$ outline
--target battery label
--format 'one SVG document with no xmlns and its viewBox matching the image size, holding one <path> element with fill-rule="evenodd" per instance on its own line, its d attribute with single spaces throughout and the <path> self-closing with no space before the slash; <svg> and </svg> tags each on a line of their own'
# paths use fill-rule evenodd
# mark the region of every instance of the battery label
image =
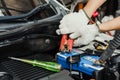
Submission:
<svg viewBox="0 0 120 80">
<path fill-rule="evenodd" d="M 97 59 L 96 59 L 91 56 L 84 56 L 83 59 L 90 61 L 94 63 Z"/>
</svg>

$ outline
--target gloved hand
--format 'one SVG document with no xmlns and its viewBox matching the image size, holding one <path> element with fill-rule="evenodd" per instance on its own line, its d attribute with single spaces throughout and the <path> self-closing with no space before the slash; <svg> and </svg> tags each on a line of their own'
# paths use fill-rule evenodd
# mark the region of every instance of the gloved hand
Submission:
<svg viewBox="0 0 120 80">
<path fill-rule="evenodd" d="M 74 41 L 74 46 L 87 45 L 88 44 L 95 39 L 95 37 L 99 34 L 99 30 L 97 26 L 95 25 L 97 24 L 94 24 L 90 25 L 86 25 L 82 27 L 79 28 L 79 32 L 76 32 L 70 35 L 71 38 L 76 38 Z M 77 38 L 75 37 L 79 36 L 77 34 L 81 35 Z"/>
<path fill-rule="evenodd" d="M 86 15 L 84 11 L 82 9 L 78 12 L 76 12 L 65 15 L 61 21 L 60 20 L 60 25 L 58 30 L 57 31 L 56 30 L 57 34 L 61 35 L 59 34 L 67 34 L 74 33 L 78 33 L 81 31 L 79 31 L 81 26 L 82 28 L 84 25 L 88 25 L 86 24 L 90 21 L 89 20 Z M 73 38 L 75 38 L 79 36 L 81 34 L 77 34 L 76 37 Z"/>
<path fill-rule="evenodd" d="M 63 17 L 63 18 L 60 23 L 59 29 L 56 31 L 58 35 L 59 34 L 70 34 L 69 37 L 73 39 L 75 39 L 74 44 L 74 46 L 86 45 L 87 44 L 93 40 L 94 40 L 95 36 L 99 33 L 98 27 L 94 24 L 92 25 L 88 25 L 89 20 L 84 11 L 82 10 L 80 10 L 77 14 L 77 12 L 75 13 L 71 13 Z"/>
</svg>

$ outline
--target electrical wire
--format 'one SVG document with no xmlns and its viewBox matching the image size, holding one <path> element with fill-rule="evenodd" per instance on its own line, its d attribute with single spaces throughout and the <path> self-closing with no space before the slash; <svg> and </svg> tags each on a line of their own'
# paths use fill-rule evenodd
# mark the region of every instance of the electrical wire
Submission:
<svg viewBox="0 0 120 80">
<path fill-rule="evenodd" d="M 12 15 L 9 11 L 4 0 L 1 0 L 1 3 L 3 7 L 7 14 L 7 15 L 11 16 Z"/>
<path fill-rule="evenodd" d="M 12 20 L 21 19 L 25 19 L 27 16 L 27 18 L 33 15 L 34 14 L 35 14 L 42 10 L 48 6 L 48 4 L 43 4 L 45 5 L 41 5 L 35 8 L 29 12 L 25 14 L 23 14 L 16 16 L 1 16 L 0 18 L 0 22 L 11 21 Z"/>
<path fill-rule="evenodd" d="M 15 12 L 26 13 L 30 11 L 23 11 L 11 8 L 9 8 L 7 7 L 8 10 L 17 11 Z M 4 9 L 4 7 L 0 7 L 0 9 Z"/>
<path fill-rule="evenodd" d="M 0 8 L 0 9 L 4 9 L 7 14 L 7 15 L 12 16 L 12 13 L 8 10 L 16 11 L 14 12 L 25 13 L 29 11 L 23 11 L 11 8 L 7 7 L 6 2 L 4 0 L 0 0 L 1 1 L 1 5 L 2 5 Z M 36 6 L 33 4 L 33 0 L 30 0 L 30 2 L 33 8 L 34 7 Z"/>
</svg>

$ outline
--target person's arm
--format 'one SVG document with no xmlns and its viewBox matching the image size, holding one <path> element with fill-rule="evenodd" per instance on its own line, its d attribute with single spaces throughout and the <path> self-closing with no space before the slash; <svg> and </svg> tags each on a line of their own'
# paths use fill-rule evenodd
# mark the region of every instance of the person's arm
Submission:
<svg viewBox="0 0 120 80">
<path fill-rule="evenodd" d="M 92 41 L 97 34 L 98 36 L 99 31 L 97 26 L 95 25 L 97 24 L 89 25 L 88 24 L 93 13 L 107 0 L 88 0 L 88 1 L 84 8 L 80 10 L 78 11 L 80 12 L 75 12 L 65 15 L 61 21 L 60 22 L 59 29 L 56 30 L 57 34 L 69 34 L 69 36 L 71 39 L 75 39 L 74 44 L 75 45 L 76 43 L 76 46 L 79 45 L 77 46 L 81 45 L 85 45 Z M 91 33 L 93 34 L 88 34 Z M 89 36 L 89 40 L 88 38 Z"/>
<path fill-rule="evenodd" d="M 99 25 L 100 31 L 103 32 L 114 30 L 120 30 L 120 17 L 118 17 L 110 21 L 103 23 Z"/>
<path fill-rule="evenodd" d="M 89 17 L 91 17 L 94 12 L 107 0 L 89 0 L 84 8 L 83 8 Z"/>
</svg>

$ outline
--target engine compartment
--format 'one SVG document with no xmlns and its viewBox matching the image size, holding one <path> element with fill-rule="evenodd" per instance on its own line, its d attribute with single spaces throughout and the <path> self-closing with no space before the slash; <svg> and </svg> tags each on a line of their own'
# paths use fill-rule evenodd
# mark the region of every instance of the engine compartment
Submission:
<svg viewBox="0 0 120 80">
<path fill-rule="evenodd" d="M 49 1 L 51 2 L 46 2 L 43 4 L 39 5 L 35 8 L 29 12 L 27 13 L 15 16 L 8 16 L 0 17 L 0 26 L 1 24 L 0 31 L 1 29 L 0 36 L 0 76 L 0 80 L 44 80 L 53 79 L 55 80 L 56 79 L 58 80 L 60 77 L 60 80 L 61 80 L 60 74 L 61 76 L 65 76 L 63 74 L 67 75 L 68 77 L 65 78 L 71 79 L 70 78 L 68 73 L 70 72 L 63 71 L 60 73 L 55 73 L 41 68 L 35 67 L 31 65 L 26 64 L 16 61 L 8 59 L 8 57 L 12 57 L 12 56 L 21 58 L 32 59 L 47 61 L 55 61 L 55 54 L 58 50 L 59 44 L 61 37 L 56 34 L 56 29 L 58 28 L 59 22 L 62 18 L 67 12 L 59 5 L 53 0 Z M 56 76 L 60 76 L 57 78 L 56 77 Z"/>
<path fill-rule="evenodd" d="M 93 75 L 92 77 L 87 75 L 82 72 L 78 72 L 83 75 L 75 74 L 70 75 L 70 71 L 68 70 L 62 70 L 61 72 L 57 73 L 46 70 L 42 68 L 40 68 L 24 63 L 8 59 L 8 57 L 15 57 L 20 58 L 33 59 L 46 61 L 50 61 L 57 62 L 56 59 L 56 54 L 58 51 L 61 38 L 61 36 L 58 36 L 56 33 L 56 29 L 58 29 L 60 20 L 62 19 L 62 17 L 68 13 L 70 12 L 66 10 L 58 4 L 53 0 L 50 0 L 50 2 L 47 2 L 37 7 L 29 12 L 28 13 L 16 16 L 10 16 L 0 17 L 0 80 L 91 80 L 89 79 L 93 78 L 95 77 Z M 108 79 L 113 80 L 118 80 L 120 72 L 120 55 L 118 55 L 113 57 L 108 61 L 106 66 L 104 66 L 104 70 L 100 73 L 102 73 L 101 79 L 102 77 L 102 80 Z M 101 80 L 98 75 L 98 78 L 97 76 L 96 80 Z M 88 51 L 86 52 L 90 53 L 92 52 Z M 97 52 L 98 54 L 100 53 L 98 52 Z"/>
</svg>

